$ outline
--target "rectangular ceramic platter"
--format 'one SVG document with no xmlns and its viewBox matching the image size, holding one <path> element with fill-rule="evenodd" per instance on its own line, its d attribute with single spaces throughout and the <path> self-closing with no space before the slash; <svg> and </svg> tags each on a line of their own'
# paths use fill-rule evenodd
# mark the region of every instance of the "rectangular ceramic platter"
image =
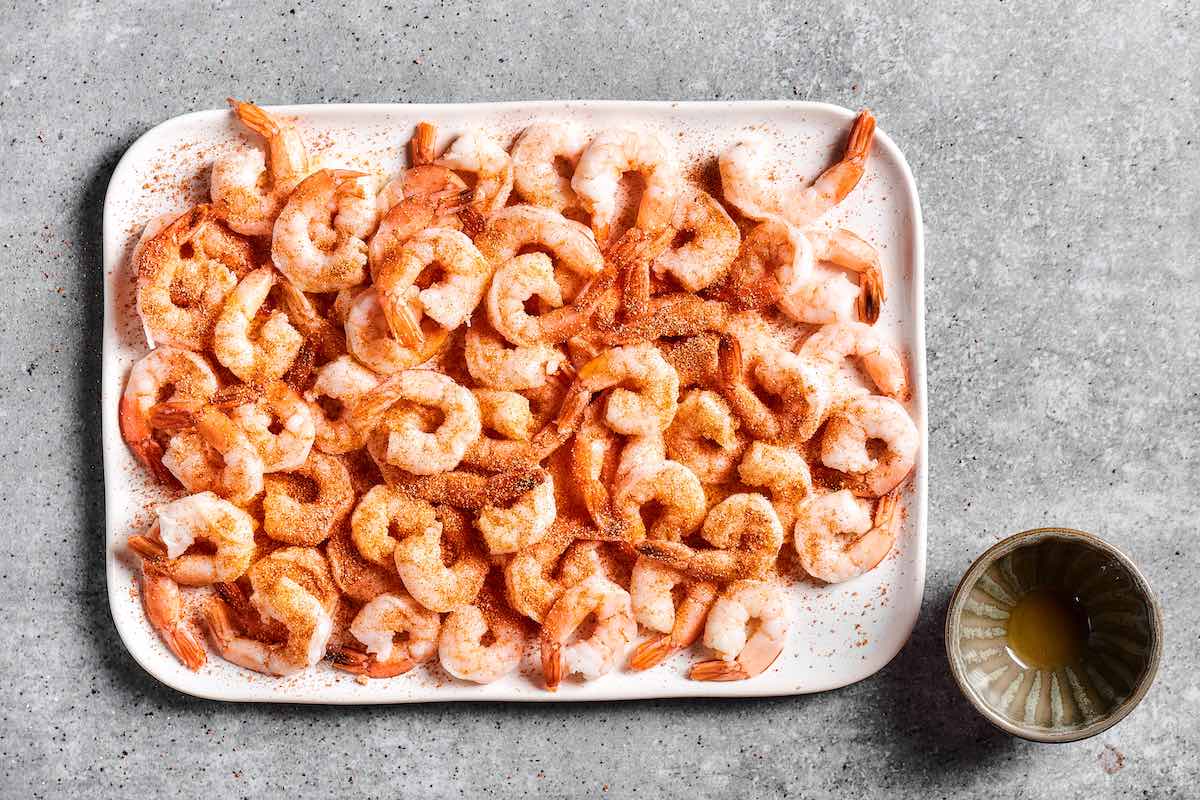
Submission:
<svg viewBox="0 0 1200 800">
<path fill-rule="evenodd" d="M 881 324 L 908 355 L 913 388 L 910 410 L 923 438 L 914 474 L 906 489 L 904 522 L 894 551 L 877 569 L 856 580 L 830 587 L 802 581 L 790 587 L 794 617 L 786 651 L 766 673 L 745 682 L 712 683 L 688 681 L 685 670 L 698 654 L 687 652 L 644 674 L 620 670 L 587 684 L 568 681 L 554 694 L 542 690 L 536 654 L 531 647 L 518 673 L 483 687 L 454 680 L 434 664 L 404 676 L 362 684 L 324 664 L 303 675 L 278 680 L 251 673 L 212 656 L 198 673 L 189 672 L 169 653 L 147 623 L 136 589 L 136 561 L 125 548 L 126 536 L 148 523 L 149 509 L 169 496 L 149 483 L 121 440 L 117 416 L 118 400 L 130 367 L 147 349 L 135 311 L 129 255 L 145 221 L 165 212 L 180 211 L 207 198 L 208 168 L 214 159 L 236 147 L 258 146 L 223 109 L 182 115 L 150 130 L 128 150 L 111 179 L 104 209 L 105 317 L 102 390 L 106 483 L 106 560 L 111 611 L 122 640 L 138 663 L 162 682 L 191 695 L 234 701 L 329 703 L 382 703 L 472 700 L 529 701 L 780 695 L 814 692 L 843 686 L 873 675 L 899 651 L 915 623 L 923 592 L 926 545 L 926 420 L 922 224 L 914 180 L 903 156 L 885 132 L 877 132 L 865 178 L 829 220 L 849 227 L 879 248 L 888 292 Z M 508 143 L 530 121 L 546 119 L 571 119 L 594 131 L 615 125 L 654 128 L 672 137 L 683 165 L 712 162 L 716 154 L 747 131 L 761 130 L 774 142 L 780 161 L 811 179 L 837 158 L 854 112 L 826 104 L 795 102 L 690 103 L 542 102 L 450 105 L 344 105 L 276 107 L 271 112 L 293 118 L 321 164 L 392 174 L 401 168 L 413 126 L 422 119 L 437 123 L 441 146 L 469 126 L 483 126 Z"/>
</svg>

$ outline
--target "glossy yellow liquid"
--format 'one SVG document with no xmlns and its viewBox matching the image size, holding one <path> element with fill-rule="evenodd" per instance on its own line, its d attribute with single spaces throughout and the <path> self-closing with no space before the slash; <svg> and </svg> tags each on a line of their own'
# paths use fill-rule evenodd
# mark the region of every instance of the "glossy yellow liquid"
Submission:
<svg viewBox="0 0 1200 800">
<path fill-rule="evenodd" d="M 1086 649 L 1090 626 L 1086 612 L 1076 598 L 1048 589 L 1040 588 L 1031 591 L 1019 599 L 1010 613 L 1007 636 L 1007 648 L 1011 656 L 1024 666 L 1042 670 L 1053 671 L 1077 661 Z"/>
</svg>

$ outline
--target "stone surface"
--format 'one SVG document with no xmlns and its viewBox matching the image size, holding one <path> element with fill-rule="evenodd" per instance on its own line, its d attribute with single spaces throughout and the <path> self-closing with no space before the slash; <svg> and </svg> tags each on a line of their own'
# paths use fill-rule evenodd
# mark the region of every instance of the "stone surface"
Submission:
<svg viewBox="0 0 1200 800">
<path fill-rule="evenodd" d="M 987 3 L 726 3 L 690 8 L 608 2 L 575 4 L 529 3 L 227 4 L 213 13 L 190 3 L 4 3 L 0 61 L 0 256 L 6 288 L 0 297 L 1 504 L 12 523 L 2 544 L 4 644 L 0 652 L 0 796 L 188 794 L 192 796 L 511 795 L 914 797 L 997 794 L 1041 798 L 1191 795 L 1200 762 L 1196 513 L 1200 419 L 1195 354 L 1200 306 L 1200 15 L 1195 4 Z M 175 114 L 220 105 L 227 93 L 267 102 L 444 101 L 580 97 L 662 99 L 799 98 L 870 107 L 906 152 L 920 184 L 926 214 L 931 467 L 927 598 L 917 631 L 898 659 L 871 680 L 824 695 L 749 702 L 643 702 L 585 706 L 247 707 L 194 700 L 158 685 L 125 654 L 108 615 L 102 564 L 103 510 L 98 402 L 101 210 L 105 186 L 118 157 L 141 132 Z M 960 698 L 946 671 L 940 630 L 949 592 L 974 555 L 1007 533 L 1051 522 L 1092 530 L 1124 546 L 1144 568 L 1164 601 L 1168 639 L 1160 679 L 1142 706 L 1120 726 L 1090 741 L 1055 747 L 1017 741 L 993 730 Z"/>
</svg>

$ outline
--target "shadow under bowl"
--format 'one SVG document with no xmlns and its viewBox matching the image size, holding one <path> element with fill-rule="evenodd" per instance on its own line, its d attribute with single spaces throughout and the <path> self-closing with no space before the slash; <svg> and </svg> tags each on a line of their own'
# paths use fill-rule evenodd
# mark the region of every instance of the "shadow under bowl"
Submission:
<svg viewBox="0 0 1200 800">
<path fill-rule="evenodd" d="M 1161 608 L 1146 580 L 1125 554 L 1092 534 L 1064 528 L 1043 528 L 1018 533 L 994 545 L 976 560 L 955 589 L 947 612 L 945 640 L 951 671 L 962 692 L 991 723 L 1012 734 L 1038 742 L 1069 742 L 1091 737 L 1118 723 L 1139 703 L 1155 678 L 1162 650 Z M 1087 616 L 1088 628 L 1081 656 L 1056 669 L 1041 669 L 1022 662 L 1009 647 L 1010 614 L 1020 599 L 1035 590 L 1048 590 L 1073 599 Z"/>
</svg>

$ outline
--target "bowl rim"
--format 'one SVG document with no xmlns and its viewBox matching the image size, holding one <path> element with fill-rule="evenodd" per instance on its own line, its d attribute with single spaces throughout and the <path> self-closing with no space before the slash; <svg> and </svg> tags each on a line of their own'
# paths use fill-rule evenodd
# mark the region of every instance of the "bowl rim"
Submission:
<svg viewBox="0 0 1200 800">
<path fill-rule="evenodd" d="M 960 579 L 951 595 L 944 624 L 944 647 L 951 673 L 961 693 L 981 715 L 996 727 L 1008 733 L 1027 740 L 1042 743 L 1064 743 L 1082 740 L 1104 732 L 1125 718 L 1142 700 L 1155 680 L 1161 660 L 1163 632 L 1161 608 L 1157 597 L 1145 576 L 1128 555 L 1113 544 L 1092 533 L 1072 528 L 1049 526 L 1017 532 L 995 543 L 976 558 Z M 1001 556 L 1019 548 L 1029 540 L 1055 534 L 1061 538 L 1077 542 L 1103 552 L 1118 561 L 1130 574 L 1138 591 L 1144 596 L 1151 610 L 1150 619 L 1151 640 L 1147 668 L 1137 685 L 1124 701 L 1104 717 L 1082 728 L 1059 732 L 1014 724 L 988 706 L 967 679 L 954 656 L 956 638 L 952 636 L 961 612 L 961 601 L 966 585 L 973 585 L 983 571 Z"/>
</svg>

